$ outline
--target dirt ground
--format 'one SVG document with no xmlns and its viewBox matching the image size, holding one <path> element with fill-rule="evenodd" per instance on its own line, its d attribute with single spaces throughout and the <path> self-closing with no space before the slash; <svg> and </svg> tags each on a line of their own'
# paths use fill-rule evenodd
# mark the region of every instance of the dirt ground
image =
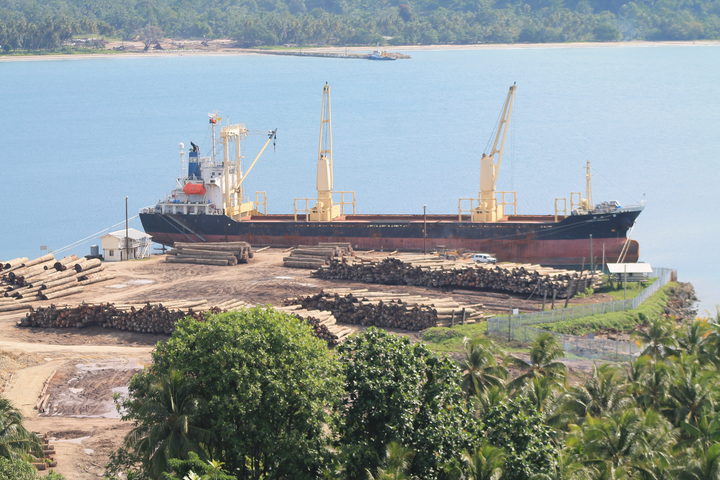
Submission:
<svg viewBox="0 0 720 480">
<path fill-rule="evenodd" d="M 120 421 L 112 399 L 115 394 L 125 395 L 130 377 L 150 361 L 153 346 L 165 336 L 113 331 L 99 328 L 75 329 L 38 329 L 18 328 L 15 324 L 24 314 L 0 314 L 0 384 L 6 397 L 23 412 L 30 430 L 49 435 L 56 449 L 57 471 L 74 480 L 100 479 L 111 452 L 118 447 L 132 426 Z M 347 287 L 389 291 L 422 293 L 426 297 L 451 297 L 460 302 L 487 305 L 489 311 L 506 311 L 514 307 L 526 311 L 540 309 L 539 301 L 501 294 L 464 291 L 444 292 L 417 287 L 372 285 L 320 280 L 312 277 L 310 270 L 284 268 L 282 264 L 283 250 L 271 249 L 257 254 L 250 264 L 227 267 L 164 263 L 163 258 L 156 256 L 146 260 L 105 264 L 106 271 L 117 275 L 113 280 L 88 286 L 83 293 L 55 300 L 58 305 L 107 302 L 124 303 L 206 300 L 210 303 L 237 300 L 256 305 L 280 305 L 285 298 L 316 293 L 322 288 Z M 39 412 L 35 405 L 47 396 L 45 412 Z M 572 302 L 597 301 L 593 299 L 579 299 Z"/>
</svg>

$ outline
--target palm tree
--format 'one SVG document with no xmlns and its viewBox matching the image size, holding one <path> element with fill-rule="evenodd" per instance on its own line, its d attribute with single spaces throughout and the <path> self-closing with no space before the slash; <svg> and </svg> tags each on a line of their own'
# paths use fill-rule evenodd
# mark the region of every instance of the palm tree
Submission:
<svg viewBox="0 0 720 480">
<path fill-rule="evenodd" d="M 204 455 L 203 443 L 208 437 L 208 432 L 195 425 L 198 403 L 192 392 L 190 384 L 180 372 L 173 370 L 156 378 L 149 385 L 145 396 L 138 399 L 140 412 L 135 413 L 140 422 L 125 438 L 125 447 L 139 456 L 144 466 L 144 472 L 153 478 L 158 477 L 168 468 L 168 460 L 172 458 L 186 458 L 190 451 Z"/>
<path fill-rule="evenodd" d="M 672 322 L 662 318 L 653 318 L 649 323 L 647 331 L 640 330 L 635 333 L 638 338 L 646 346 L 640 355 L 647 355 L 655 359 L 660 359 L 674 354 L 677 350 L 677 343 Z"/>
<path fill-rule="evenodd" d="M 669 422 L 658 413 L 652 410 L 627 409 L 606 417 L 588 417 L 582 426 L 571 426 L 571 432 L 566 443 L 586 465 L 595 467 L 600 472 L 598 478 L 616 478 L 623 473 L 637 472 L 642 474 L 642 478 L 646 478 L 668 468 L 671 463 L 670 448 L 674 443 L 675 435 Z"/>
<path fill-rule="evenodd" d="M 548 332 L 544 332 L 539 334 L 531 344 L 530 361 L 528 362 L 519 358 L 513 357 L 514 363 L 527 370 L 526 372 L 510 382 L 507 386 L 512 390 L 518 390 L 528 381 L 535 377 L 541 376 L 553 378 L 559 380 L 564 380 L 567 370 L 566 365 L 556 360 L 564 355 L 564 351 L 555 336 Z"/>
<path fill-rule="evenodd" d="M 507 376 L 507 369 L 500 365 L 498 365 L 494 355 L 497 351 L 497 348 L 491 340 L 483 337 L 477 337 L 471 340 L 465 336 L 463 342 L 465 355 L 461 365 L 463 372 L 463 379 L 462 383 L 463 389 L 468 395 L 481 395 L 491 387 L 502 387 Z"/>
<path fill-rule="evenodd" d="M 710 445 L 720 443 L 720 418 L 713 412 L 702 415 L 696 423 L 692 424 L 685 422 L 681 425 L 682 434 L 684 442 L 692 446 L 699 443 L 703 451 L 707 451 Z"/>
<path fill-rule="evenodd" d="M 629 365 L 627 375 L 630 382 L 630 390 L 636 402 L 640 407 L 660 410 L 662 407 L 667 395 L 667 391 L 671 380 L 672 364 L 664 360 L 657 360 L 653 357 L 646 355 L 640 357 Z"/>
<path fill-rule="evenodd" d="M 677 480 L 720 480 L 720 443 L 715 443 L 706 452 L 691 451 L 687 458 L 687 462 L 683 462 L 682 466 L 677 469 Z"/>
<path fill-rule="evenodd" d="M 19 410 L 13 407 L 9 400 L 0 397 L 0 457 L 9 458 L 9 459 L 18 458 L 28 459 L 30 455 L 42 455 L 42 445 L 39 438 L 34 434 L 26 430 L 22 423 L 22 415 Z"/>
<path fill-rule="evenodd" d="M 594 365 L 592 376 L 583 384 L 570 388 L 562 398 L 561 404 L 552 417 L 548 418 L 550 423 L 555 424 L 581 423 L 588 415 L 596 417 L 608 415 L 628 406 L 631 400 L 627 385 L 619 368 L 606 364 L 600 366 Z"/>
<path fill-rule="evenodd" d="M 503 450 L 486 443 L 484 443 L 470 453 L 466 451 L 462 454 L 463 469 L 465 473 L 463 478 L 467 480 L 498 480 L 502 477 L 505 460 L 505 454 Z"/>
<path fill-rule="evenodd" d="M 539 473 L 532 476 L 529 480 L 595 480 L 599 477 L 599 473 L 595 468 L 582 465 L 575 457 L 562 450 L 558 451 L 557 462 L 551 468 L 550 473 Z"/>
<path fill-rule="evenodd" d="M 374 475 L 367 469 L 368 480 L 406 480 L 410 478 L 407 472 L 415 452 L 410 449 L 405 447 L 398 442 L 393 441 L 388 444 L 384 464 L 385 468 L 379 468 L 377 473 Z"/>
<path fill-rule="evenodd" d="M 716 371 L 702 370 L 696 356 L 681 353 L 673 362 L 672 374 L 669 387 L 667 391 L 667 399 L 664 411 L 668 417 L 677 427 L 686 422 L 695 425 L 704 414 L 713 412 L 717 390 L 715 386 Z"/>
<path fill-rule="evenodd" d="M 558 379 L 552 377 L 536 376 L 529 380 L 524 386 L 523 391 L 537 409 L 539 411 L 544 412 L 550 410 L 557 402 L 555 392 L 563 387 L 563 383 Z"/>
<path fill-rule="evenodd" d="M 706 349 L 711 332 L 711 328 L 708 322 L 702 319 L 697 319 L 687 324 L 680 334 L 677 339 L 678 345 L 686 354 L 693 355 L 704 361 L 707 355 Z"/>
</svg>

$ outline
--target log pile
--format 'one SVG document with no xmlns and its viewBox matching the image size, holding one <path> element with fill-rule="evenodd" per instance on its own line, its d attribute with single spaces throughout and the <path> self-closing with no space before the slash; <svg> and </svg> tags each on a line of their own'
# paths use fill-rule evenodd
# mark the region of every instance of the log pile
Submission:
<svg viewBox="0 0 720 480">
<path fill-rule="evenodd" d="M 249 243 L 245 242 L 204 242 L 200 243 L 176 242 L 166 258 L 166 263 L 184 263 L 223 266 L 232 266 L 241 263 L 247 263 L 253 256 L 253 252 Z"/>
<path fill-rule="evenodd" d="M 336 243 L 322 242 L 317 245 L 307 246 L 309 245 L 301 245 L 293 249 L 289 256 L 283 258 L 284 267 L 297 268 L 307 268 L 316 269 L 329 263 L 331 259 L 348 255 L 352 255 L 353 251 L 350 243 Z"/>
<path fill-rule="evenodd" d="M 191 302 L 174 302 L 135 304 L 86 304 L 58 307 L 54 305 L 33 309 L 23 318 L 17 322 L 17 327 L 34 328 L 81 328 L 96 327 L 133 332 L 170 335 L 174 330 L 177 322 L 183 318 L 190 317 L 204 322 L 210 315 L 250 307 L 242 301 L 228 301 L 210 306 L 206 300 Z M 331 323 L 326 312 L 315 312 L 293 311 L 291 307 L 283 310 L 308 323 L 313 329 L 316 336 L 325 341 L 331 346 L 337 345 L 342 338 L 352 332 L 350 328 L 331 328 L 336 323 L 333 318 Z"/>
<path fill-rule="evenodd" d="M 27 303 L 35 301 L 53 299 L 82 292 L 84 286 L 112 279 L 114 276 L 103 272 L 104 267 L 99 259 L 79 259 L 73 254 L 57 261 L 51 253 L 33 260 L 25 258 L 20 258 L 0 263 L 0 290 L 3 294 L 0 298 L 0 312 L 18 310 L 27 308 Z"/>
<path fill-rule="evenodd" d="M 441 325 L 446 326 L 463 323 L 474 323 L 484 317 L 479 305 L 462 305 L 449 298 L 433 299 L 417 295 L 385 292 L 372 292 L 364 290 L 336 289 L 323 291 L 318 294 L 286 300 L 286 305 L 297 305 L 306 310 L 317 310 L 330 312 L 338 322 L 356 325 L 381 327 L 415 331 Z"/>
<path fill-rule="evenodd" d="M 317 278 L 394 285 L 407 285 L 449 289 L 461 288 L 466 289 L 559 298 L 569 298 L 589 287 L 599 287 L 599 277 L 586 275 L 576 271 L 560 270 L 533 265 L 511 264 L 496 265 L 474 264 L 441 260 L 435 258 L 387 258 L 378 260 L 372 259 L 332 259 L 328 265 L 320 267 L 314 274 Z"/>
<path fill-rule="evenodd" d="M 288 306 L 274 307 L 278 310 L 304 320 L 312 327 L 317 337 L 327 342 L 329 346 L 333 347 L 344 341 L 347 336 L 354 333 L 354 329 L 338 325 L 336 320 L 332 313 L 326 311 L 314 310 L 304 310 L 298 305 L 286 305 Z"/>
</svg>

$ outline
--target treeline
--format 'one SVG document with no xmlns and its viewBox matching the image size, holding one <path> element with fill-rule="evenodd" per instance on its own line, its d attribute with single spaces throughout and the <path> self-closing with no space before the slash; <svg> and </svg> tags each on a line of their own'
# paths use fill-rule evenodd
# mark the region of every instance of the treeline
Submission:
<svg viewBox="0 0 720 480">
<path fill-rule="evenodd" d="M 37 0 L 0 0 L 0 44 L 5 51 L 58 48 L 73 35 L 105 35 L 133 39 L 141 29 L 149 25 L 160 28 L 165 35 L 178 39 L 195 38 L 232 38 L 241 46 L 280 45 L 386 45 L 447 43 L 452 44 L 537 42 L 644 40 L 687 40 L 720 38 L 720 0 L 451 0 L 445 1 L 419 0 L 142 0 L 56 0 L 48 2 Z"/>
</svg>

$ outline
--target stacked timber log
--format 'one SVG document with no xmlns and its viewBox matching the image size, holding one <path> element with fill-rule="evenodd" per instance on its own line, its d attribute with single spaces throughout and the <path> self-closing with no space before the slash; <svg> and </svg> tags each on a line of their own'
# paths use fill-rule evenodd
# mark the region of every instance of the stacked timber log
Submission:
<svg viewBox="0 0 720 480">
<path fill-rule="evenodd" d="M 542 296 L 551 296 L 555 298 L 570 298 L 578 292 L 600 285 L 599 277 L 584 275 L 580 272 L 547 268 L 534 265 L 511 264 L 495 265 L 479 265 L 428 258 L 410 258 L 404 259 L 388 257 L 380 260 L 357 259 L 332 259 L 328 265 L 321 267 L 313 274 L 319 278 L 391 285 L 409 285 L 448 289 L 459 288 L 486 291 Z"/>
<path fill-rule="evenodd" d="M 104 273 L 102 262 L 98 259 L 79 259 L 73 254 L 57 261 L 53 255 L 49 254 L 33 260 L 22 258 L 0 263 L 1 270 L 0 275 L 0 290 L 3 294 L 0 298 L 0 312 L 16 310 L 27 308 L 27 303 L 35 301 L 53 299 L 82 292 L 84 286 L 112 279 L 115 276 Z"/>
<path fill-rule="evenodd" d="M 300 305 L 285 305 L 287 306 L 275 307 L 278 310 L 290 314 L 307 322 L 313 329 L 316 336 L 321 339 L 326 341 L 330 347 L 334 347 L 346 339 L 346 337 L 355 332 L 352 328 L 345 327 L 338 325 L 336 320 L 332 313 L 326 311 L 314 310 L 304 310 Z"/>
<path fill-rule="evenodd" d="M 99 327 L 110 329 L 143 333 L 170 334 L 175 328 L 177 321 L 187 317 L 191 317 L 203 321 L 211 314 L 220 313 L 227 310 L 218 306 L 208 307 L 205 301 L 184 304 L 193 306 L 181 308 L 163 305 L 162 303 L 138 305 L 93 304 L 83 304 L 75 306 L 58 307 L 54 305 L 33 309 L 22 319 L 16 324 L 20 327 L 56 328 L 76 328 Z"/>
<path fill-rule="evenodd" d="M 246 242 L 206 242 L 200 243 L 176 242 L 166 258 L 166 263 L 184 263 L 223 266 L 232 266 L 241 263 L 247 263 L 253 257 L 253 253 L 250 244 Z"/>
<path fill-rule="evenodd" d="M 17 327 L 34 328 L 81 328 L 96 327 L 132 332 L 171 335 L 179 320 L 190 317 L 203 322 L 211 315 L 250 307 L 242 301 L 229 301 L 209 306 L 206 300 L 192 302 L 176 302 L 133 304 L 82 304 L 75 306 L 58 307 L 54 305 L 33 309 L 23 318 L 17 322 Z M 340 339 L 351 332 L 348 328 L 333 332 L 327 327 L 335 322 L 329 323 L 326 312 L 314 312 L 310 316 L 304 312 L 295 312 L 287 309 L 284 311 L 309 324 L 317 337 L 325 341 L 331 346 L 337 345 Z"/>
<path fill-rule="evenodd" d="M 283 258 L 284 266 L 292 268 L 309 268 L 316 269 L 329 263 L 332 258 L 352 255 L 353 251 L 350 243 L 324 243 L 322 242 L 317 245 L 301 245 L 293 249 L 289 256 Z"/>
<path fill-rule="evenodd" d="M 365 290 L 336 289 L 320 292 L 319 294 L 287 300 L 287 305 L 297 305 L 306 310 L 315 310 L 328 311 L 340 323 L 417 331 L 427 328 L 440 325 L 450 326 L 462 323 L 473 323 L 485 317 L 476 305 L 462 305 L 449 298 L 433 299 L 417 295 L 385 292 L 372 292 Z"/>
</svg>

